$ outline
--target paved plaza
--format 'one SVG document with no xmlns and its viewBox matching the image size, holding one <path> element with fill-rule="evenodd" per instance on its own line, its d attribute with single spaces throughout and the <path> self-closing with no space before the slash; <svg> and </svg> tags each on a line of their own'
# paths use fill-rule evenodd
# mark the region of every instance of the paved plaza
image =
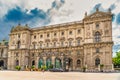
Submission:
<svg viewBox="0 0 120 80">
<path fill-rule="evenodd" d="M 120 73 L 89 73 L 75 72 L 43 72 L 45 73 L 41 72 L 27 71 L 0 71 L 0 80 L 120 80 Z"/>
</svg>

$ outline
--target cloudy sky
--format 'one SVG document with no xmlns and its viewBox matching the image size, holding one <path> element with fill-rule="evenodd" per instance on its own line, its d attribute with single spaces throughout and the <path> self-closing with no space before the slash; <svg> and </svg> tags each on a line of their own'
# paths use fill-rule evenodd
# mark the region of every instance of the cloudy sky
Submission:
<svg viewBox="0 0 120 80">
<path fill-rule="evenodd" d="M 84 15 L 85 11 L 86 12 L 89 14 L 94 12 L 96 8 L 98 8 L 102 11 L 107 11 L 110 7 L 114 16 L 113 17 L 112 25 L 113 23 L 112 29 L 113 27 L 113 39 L 114 43 L 113 52 L 114 53 L 120 49 L 120 0 L 0 0 L 0 40 L 5 39 L 9 40 L 8 39 L 8 36 L 11 29 L 11 28 L 19 23 L 20 23 L 23 25 L 27 24 L 31 27 L 40 27 L 44 25 L 48 25 L 62 23 L 74 21 L 78 21 L 83 19 Z"/>
</svg>

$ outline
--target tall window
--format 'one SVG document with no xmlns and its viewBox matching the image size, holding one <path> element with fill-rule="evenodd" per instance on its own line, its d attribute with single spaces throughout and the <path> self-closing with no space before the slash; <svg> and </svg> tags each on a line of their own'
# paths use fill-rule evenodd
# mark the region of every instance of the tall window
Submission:
<svg viewBox="0 0 120 80">
<path fill-rule="evenodd" d="M 72 41 L 69 41 L 69 46 L 72 46 Z"/>
<path fill-rule="evenodd" d="M 79 47 L 80 43 L 80 40 L 77 40 L 77 44 Z"/>
<path fill-rule="evenodd" d="M 100 64 L 100 60 L 101 59 L 97 58 L 95 60 L 95 66 L 98 66 Z"/>
<path fill-rule="evenodd" d="M 100 42 L 101 38 L 101 34 L 98 32 L 96 32 L 95 35 L 95 42 Z"/>
<path fill-rule="evenodd" d="M 19 49 L 21 44 L 20 41 L 18 41 L 17 46 L 18 50 Z"/>
<path fill-rule="evenodd" d="M 80 34 L 80 29 L 76 32 L 79 34 Z"/>
<path fill-rule="evenodd" d="M 49 47 L 49 43 L 47 43 L 47 47 Z"/>
<path fill-rule="evenodd" d="M 35 50 L 36 48 L 36 44 L 34 42 L 33 47 Z"/>
<path fill-rule="evenodd" d="M 56 47 L 56 42 L 54 42 L 54 47 Z"/>
<path fill-rule="evenodd" d="M 3 55 L 3 49 L 1 49 L 1 58 Z"/>
<path fill-rule="evenodd" d="M 64 42 L 62 40 L 61 44 L 62 48 L 64 46 Z"/>
<path fill-rule="evenodd" d="M 42 43 L 40 43 L 40 48 L 42 48 Z"/>
<path fill-rule="evenodd" d="M 78 50 L 77 53 L 77 55 L 80 55 L 80 50 Z"/>
</svg>

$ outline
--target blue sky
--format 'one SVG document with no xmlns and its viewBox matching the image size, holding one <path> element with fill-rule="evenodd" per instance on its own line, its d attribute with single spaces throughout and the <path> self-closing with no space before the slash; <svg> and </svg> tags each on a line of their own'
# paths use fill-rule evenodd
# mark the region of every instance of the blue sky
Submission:
<svg viewBox="0 0 120 80">
<path fill-rule="evenodd" d="M 111 8 L 113 15 L 112 25 L 113 35 L 113 39 L 114 43 L 113 52 L 115 56 L 115 52 L 119 50 L 120 48 L 120 12 L 120 0 L 0 0 L 0 40 L 5 39 L 7 39 L 8 41 L 9 37 L 8 36 L 12 27 L 18 25 L 16 24 L 20 23 L 23 25 L 27 24 L 31 27 L 42 27 L 40 26 L 55 24 L 69 22 L 74 21 L 78 21 L 83 19 L 84 18 L 84 14 L 86 11 L 89 15 L 90 14 L 96 11 L 94 10 L 97 8 L 98 8 L 102 11 L 107 11 L 109 7 L 110 8 Z"/>
</svg>

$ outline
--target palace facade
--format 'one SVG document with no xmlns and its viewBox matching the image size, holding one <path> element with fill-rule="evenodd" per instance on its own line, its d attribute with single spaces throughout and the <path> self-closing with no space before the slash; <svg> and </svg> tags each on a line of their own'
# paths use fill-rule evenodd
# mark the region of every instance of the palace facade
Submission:
<svg viewBox="0 0 120 80">
<path fill-rule="evenodd" d="M 7 69 L 7 65 L 8 57 L 8 41 L 4 40 L 3 39 L 0 43 L 0 68 L 5 69 Z"/>
<path fill-rule="evenodd" d="M 35 28 L 29 28 L 28 25 L 22 26 L 20 24 L 12 29 L 10 34 L 9 41 L 8 63 L 8 69 L 15 69 L 15 66 L 19 65 L 20 66 L 21 66 L 23 70 L 26 66 L 30 67 L 34 65 L 35 67 L 39 68 L 43 65 L 46 65 L 48 69 L 51 65 L 56 68 L 61 68 L 71 70 L 80 70 L 85 66 L 89 70 L 98 70 L 99 65 L 102 64 L 104 65 L 104 69 L 111 70 L 112 68 L 112 48 L 113 44 L 112 37 L 112 14 L 109 8 L 108 12 L 102 12 L 98 10 L 100 9 L 96 9 L 96 12 L 92 13 L 93 14 L 88 15 L 85 12 L 85 17 L 80 21 L 71 22 L 67 23 L 52 25 Z"/>
</svg>

